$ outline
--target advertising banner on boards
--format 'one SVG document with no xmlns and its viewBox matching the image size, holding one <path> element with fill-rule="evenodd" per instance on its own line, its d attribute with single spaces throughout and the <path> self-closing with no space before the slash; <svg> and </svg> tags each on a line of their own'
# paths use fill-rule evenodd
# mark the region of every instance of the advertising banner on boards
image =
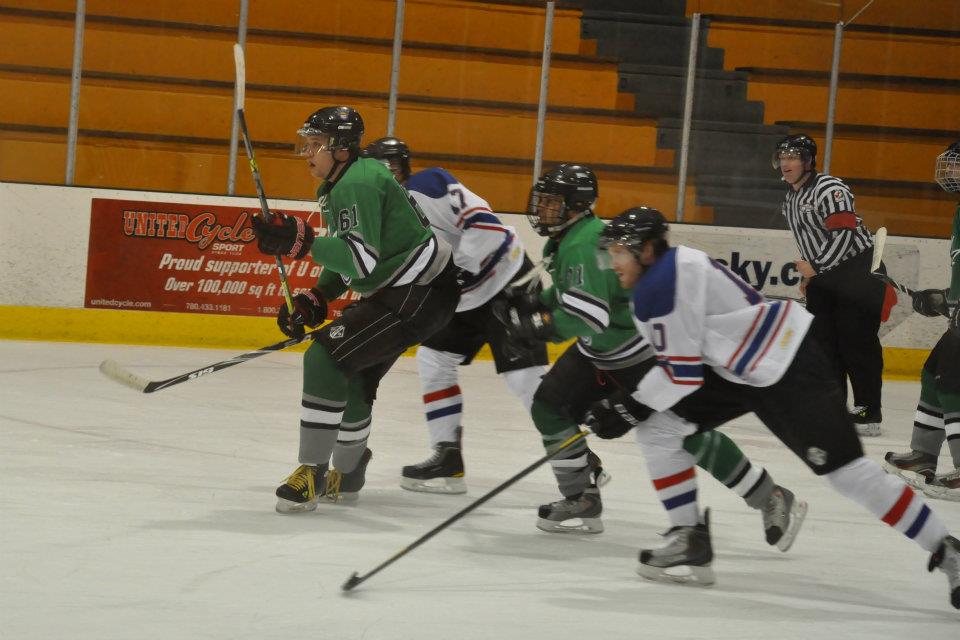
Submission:
<svg viewBox="0 0 960 640">
<path fill-rule="evenodd" d="M 249 218 L 260 210 L 231 206 L 166 203 L 94 198 L 91 203 L 91 219 L 84 305 L 89 308 L 108 308 L 233 315 L 275 316 L 282 301 L 275 259 L 258 252 Z M 321 268 L 307 256 L 302 260 L 285 260 L 285 266 L 292 295 L 315 285 Z M 320 226 L 320 215 L 292 210 L 287 213 L 304 217 L 308 224 Z M 331 305 L 331 316 L 335 317 L 350 300 L 342 298 Z"/>
</svg>

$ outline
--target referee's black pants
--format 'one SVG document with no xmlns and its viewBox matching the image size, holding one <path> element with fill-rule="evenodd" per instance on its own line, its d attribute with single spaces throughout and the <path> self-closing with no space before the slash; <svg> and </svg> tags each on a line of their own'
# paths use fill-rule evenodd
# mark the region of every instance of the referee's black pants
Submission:
<svg viewBox="0 0 960 640">
<path fill-rule="evenodd" d="M 828 271 L 818 274 L 810 280 L 806 290 L 807 308 L 814 316 L 811 332 L 834 365 L 834 374 L 841 383 L 842 390 L 846 393 L 846 380 L 849 376 L 854 396 L 854 405 L 877 409 L 881 408 L 881 396 L 883 361 L 882 350 L 878 334 L 886 289 L 886 285 L 869 273 L 873 252 L 871 248 Z"/>
</svg>

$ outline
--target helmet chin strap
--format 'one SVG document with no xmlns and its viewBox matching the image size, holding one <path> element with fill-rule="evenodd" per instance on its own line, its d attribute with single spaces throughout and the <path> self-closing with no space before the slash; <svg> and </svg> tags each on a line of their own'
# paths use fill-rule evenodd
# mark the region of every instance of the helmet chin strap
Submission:
<svg viewBox="0 0 960 640">
<path fill-rule="evenodd" d="M 337 180 L 345 172 L 347 167 L 355 161 L 359 157 L 355 154 L 351 153 L 349 159 L 342 161 L 338 161 L 335 156 L 336 150 L 331 153 L 331 157 L 333 158 L 333 165 L 324 179 L 324 182 L 334 183 L 336 181 L 331 177 L 336 174 L 341 165 L 346 165 L 343 172 L 338 175 Z"/>
<path fill-rule="evenodd" d="M 551 226 L 547 227 L 548 234 L 552 237 L 557 235 L 588 215 L 593 214 L 589 208 L 569 218 L 559 225 Z"/>
</svg>

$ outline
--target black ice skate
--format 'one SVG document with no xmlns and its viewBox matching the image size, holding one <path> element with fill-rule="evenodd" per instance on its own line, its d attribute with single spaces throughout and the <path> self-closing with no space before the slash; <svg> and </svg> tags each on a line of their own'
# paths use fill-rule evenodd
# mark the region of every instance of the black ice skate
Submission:
<svg viewBox="0 0 960 640">
<path fill-rule="evenodd" d="M 372 456 L 372 452 L 368 447 L 362 455 L 359 462 L 354 470 L 344 473 L 335 468 L 330 469 L 326 475 L 324 488 L 322 496 L 332 502 L 341 502 L 352 503 L 358 500 L 359 492 L 365 484 L 365 474 L 367 466 Z"/>
<path fill-rule="evenodd" d="M 673 582 L 706 586 L 715 583 L 715 577 L 711 567 L 713 555 L 709 529 L 709 508 L 704 512 L 702 522 L 695 526 L 675 526 L 664 534 L 665 542 L 660 548 L 640 550 L 637 574 L 649 580 Z"/>
<path fill-rule="evenodd" d="M 595 485 L 590 485 L 582 494 L 540 506 L 538 512 L 537 527 L 543 531 L 567 533 L 599 533 L 603 531 L 603 525 L 600 517 L 602 512 L 602 503 L 599 490 Z"/>
<path fill-rule="evenodd" d="M 312 511 L 317 508 L 319 494 L 317 490 L 317 485 L 322 485 L 327 469 L 327 464 L 317 466 L 301 465 L 277 488 L 276 493 L 277 498 L 276 511 L 280 513 L 294 513 Z"/>
<path fill-rule="evenodd" d="M 797 500 L 792 492 L 782 486 L 775 486 L 770 498 L 762 510 L 762 517 L 767 543 L 775 546 L 783 552 L 789 551 L 800 529 L 807 512 L 808 506 L 805 501 Z"/>
<path fill-rule="evenodd" d="M 856 406 L 850 411 L 850 416 L 853 421 L 860 436 L 871 437 L 881 436 L 882 411 L 878 408 L 871 409 L 861 406 Z"/>
<path fill-rule="evenodd" d="M 906 483 L 915 488 L 923 490 L 926 483 L 934 478 L 937 464 L 937 456 L 921 452 L 913 449 L 910 453 L 898 454 L 891 452 L 886 453 L 883 466 L 886 471 L 900 476 Z"/>
<path fill-rule="evenodd" d="M 928 571 L 932 571 L 937 568 L 947 575 L 950 592 L 950 602 L 954 608 L 960 609 L 960 542 L 952 536 L 946 536 L 937 551 L 931 555 L 928 565 Z"/>
<path fill-rule="evenodd" d="M 400 485 L 404 489 L 421 492 L 451 494 L 461 494 L 467 491 L 464 475 L 464 466 L 460 444 L 453 442 L 440 442 L 435 447 L 434 453 L 429 459 L 417 464 L 403 467 Z"/>
<path fill-rule="evenodd" d="M 960 501 L 960 466 L 952 471 L 942 474 L 938 474 L 931 478 L 927 478 L 926 482 L 922 488 L 924 494 L 929 497 L 937 499 L 942 499 L 952 501 Z"/>
</svg>

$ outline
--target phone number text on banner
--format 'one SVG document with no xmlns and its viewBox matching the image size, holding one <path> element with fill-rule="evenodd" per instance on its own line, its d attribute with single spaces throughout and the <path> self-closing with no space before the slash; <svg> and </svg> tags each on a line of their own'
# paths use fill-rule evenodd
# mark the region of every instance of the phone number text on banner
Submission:
<svg viewBox="0 0 960 640">
<path fill-rule="evenodd" d="M 283 302 L 275 259 L 259 252 L 249 220 L 259 209 L 213 205 L 194 205 L 94 198 L 92 202 L 85 298 L 85 307 L 261 316 L 275 316 Z M 322 268 L 308 257 L 285 264 L 292 295 L 314 286 Z M 331 305 L 331 316 L 337 316 L 348 301 L 342 299 Z M 308 212 L 293 211 L 287 213 L 307 218 Z"/>
</svg>

